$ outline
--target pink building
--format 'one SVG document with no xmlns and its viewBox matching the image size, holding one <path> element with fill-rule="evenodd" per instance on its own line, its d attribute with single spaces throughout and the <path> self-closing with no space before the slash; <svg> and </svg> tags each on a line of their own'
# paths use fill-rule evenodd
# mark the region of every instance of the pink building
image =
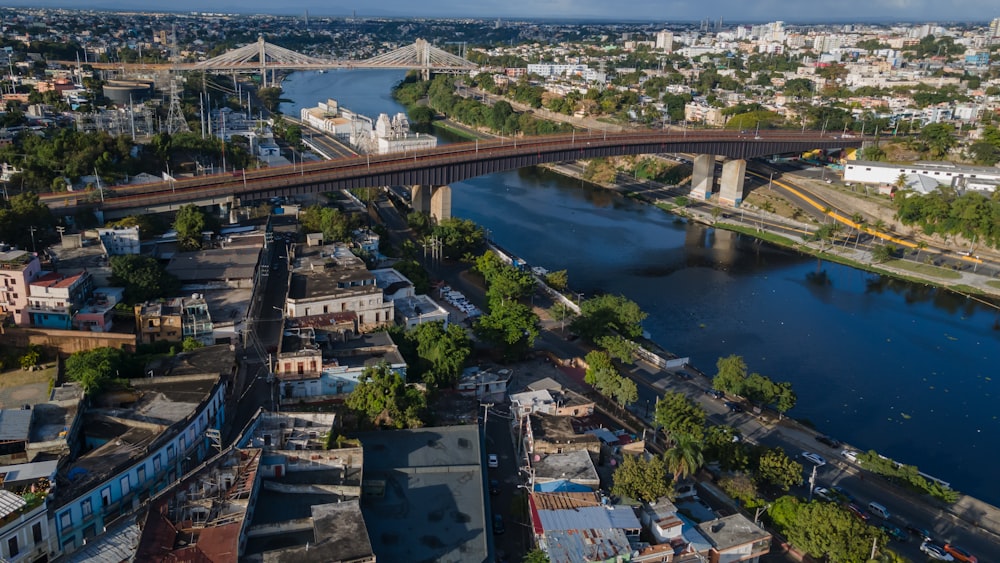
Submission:
<svg viewBox="0 0 1000 563">
<path fill-rule="evenodd" d="M 40 275 L 41 265 L 36 255 L 23 250 L 8 250 L 0 252 L 0 309 L 3 317 L 11 317 L 16 325 L 25 326 L 30 324 L 30 320 L 28 308 L 29 302 L 29 283 Z"/>
</svg>

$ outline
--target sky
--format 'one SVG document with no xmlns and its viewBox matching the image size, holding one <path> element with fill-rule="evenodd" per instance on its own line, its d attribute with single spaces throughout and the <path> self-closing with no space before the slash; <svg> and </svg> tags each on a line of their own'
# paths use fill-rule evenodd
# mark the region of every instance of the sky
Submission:
<svg viewBox="0 0 1000 563">
<path fill-rule="evenodd" d="M 192 11 L 302 15 L 308 10 L 311 16 L 346 17 L 355 12 L 360 16 L 435 17 L 474 17 L 524 19 L 548 18 L 678 22 L 722 19 L 729 22 L 762 22 L 780 20 L 788 22 L 825 22 L 903 21 L 910 22 L 986 21 L 1000 16 L 1000 0 L 846 0 L 826 1 L 788 0 L 505 0 L 501 2 L 488 0 L 291 0 L 284 2 L 268 0 L 176 0 L 169 2 L 158 0 L 90 0 L 84 4 L 88 9 L 170 11 Z M 0 5 L 15 6 L 82 8 L 83 4 L 66 0 L 0 0 Z"/>
</svg>

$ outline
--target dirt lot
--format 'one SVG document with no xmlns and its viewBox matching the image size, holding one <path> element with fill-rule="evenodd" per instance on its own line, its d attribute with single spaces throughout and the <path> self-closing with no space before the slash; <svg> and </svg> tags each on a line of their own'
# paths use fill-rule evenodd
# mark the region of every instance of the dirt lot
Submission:
<svg viewBox="0 0 1000 563">
<path fill-rule="evenodd" d="M 47 401 L 50 387 L 50 381 L 56 377 L 56 370 L 54 365 L 48 364 L 52 367 L 34 371 L 25 371 L 18 368 L 0 372 L 0 408 L 12 409 L 19 408 L 27 403 L 33 405 Z"/>
</svg>

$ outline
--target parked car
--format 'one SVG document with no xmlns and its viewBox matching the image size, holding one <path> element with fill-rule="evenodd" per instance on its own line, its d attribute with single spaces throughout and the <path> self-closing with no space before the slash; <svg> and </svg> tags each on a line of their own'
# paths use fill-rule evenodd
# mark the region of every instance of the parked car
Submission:
<svg viewBox="0 0 1000 563">
<path fill-rule="evenodd" d="M 849 502 L 855 502 L 855 497 L 844 488 L 840 486 L 832 486 L 831 489 L 832 490 L 845 499 Z"/>
<path fill-rule="evenodd" d="M 920 545 L 920 550 L 931 558 L 940 561 L 954 561 L 954 557 L 945 551 L 943 547 L 929 541 L 925 541 Z"/>
<path fill-rule="evenodd" d="M 503 519 L 502 515 L 498 514 L 494 514 L 493 519 L 493 533 L 497 535 L 503 534 L 505 532 L 505 528 Z"/>
<path fill-rule="evenodd" d="M 738 403 L 730 401 L 724 403 L 724 407 L 728 408 L 731 413 L 740 413 L 744 412 L 743 406 Z"/>
<path fill-rule="evenodd" d="M 848 449 L 846 449 L 841 452 L 842 456 L 848 460 L 853 463 L 858 463 L 857 456 L 860 454 L 856 451 Z"/>
<path fill-rule="evenodd" d="M 836 449 L 841 446 L 841 442 L 829 436 L 825 435 L 820 435 L 815 437 L 816 441 L 817 441 L 830 447 L 831 448 Z"/>
<path fill-rule="evenodd" d="M 498 468 L 499 466 L 498 456 L 495 454 L 488 454 L 488 468 Z"/>
<path fill-rule="evenodd" d="M 802 452 L 801 457 L 809 461 L 819 467 L 823 466 L 827 463 L 824 458 L 818 454 L 810 452 Z"/>
<path fill-rule="evenodd" d="M 978 558 L 973 555 L 966 550 L 951 544 L 945 544 L 943 547 L 944 551 L 953 557 L 957 561 L 967 563 L 978 563 Z"/>
<path fill-rule="evenodd" d="M 908 535 L 901 530 L 899 528 L 888 523 L 883 523 L 878 527 L 882 530 L 892 539 L 897 541 L 904 542 L 908 541 Z"/>
<path fill-rule="evenodd" d="M 863 509 L 852 503 L 847 504 L 847 509 L 854 515 L 861 520 L 865 522 L 869 521 L 870 517 Z"/>
<path fill-rule="evenodd" d="M 823 487 L 814 487 L 813 492 L 814 496 L 823 500 L 832 502 L 836 500 L 836 494 L 828 489 Z"/>
<path fill-rule="evenodd" d="M 500 485 L 499 481 L 495 479 L 491 479 L 489 482 L 489 491 L 490 495 L 498 495 L 500 491 Z"/>
<path fill-rule="evenodd" d="M 718 390 L 714 389 L 708 389 L 705 393 L 716 399 L 720 399 L 724 398 L 724 393 Z"/>
<path fill-rule="evenodd" d="M 917 537 L 921 539 L 921 541 L 932 542 L 932 536 L 929 530 L 915 526 L 911 524 L 906 526 L 906 530 L 909 534 Z"/>
</svg>

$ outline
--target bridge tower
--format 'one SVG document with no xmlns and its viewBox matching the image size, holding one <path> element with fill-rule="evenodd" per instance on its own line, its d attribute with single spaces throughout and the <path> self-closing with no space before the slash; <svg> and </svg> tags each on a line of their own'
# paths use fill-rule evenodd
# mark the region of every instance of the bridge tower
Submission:
<svg viewBox="0 0 1000 563">
<path fill-rule="evenodd" d="M 727 160 L 723 165 L 723 168 L 721 180 L 719 202 L 723 204 L 729 204 L 735 207 L 739 207 L 743 200 L 745 191 L 744 187 L 745 183 L 746 161 L 742 159 Z"/>
<path fill-rule="evenodd" d="M 715 172 L 716 156 L 708 154 L 698 154 L 694 156 L 693 169 L 691 180 L 691 197 L 703 200 L 707 200 L 712 196 L 715 180 Z"/>
<path fill-rule="evenodd" d="M 452 217 L 451 212 L 451 187 L 446 185 L 442 186 L 415 185 L 411 187 L 411 200 L 414 211 L 428 213 L 435 221 L 439 222 Z"/>
</svg>

